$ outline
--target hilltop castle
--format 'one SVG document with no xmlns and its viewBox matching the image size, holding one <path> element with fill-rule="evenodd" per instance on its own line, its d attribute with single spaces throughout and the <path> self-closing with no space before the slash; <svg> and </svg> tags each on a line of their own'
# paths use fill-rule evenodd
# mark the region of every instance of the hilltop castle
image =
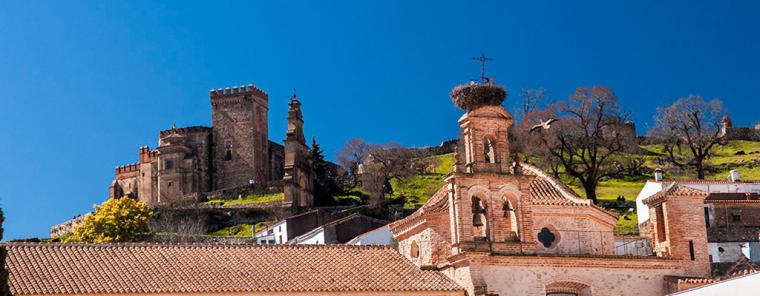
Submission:
<svg viewBox="0 0 760 296">
<path fill-rule="evenodd" d="M 140 200 L 152 207 L 199 201 L 205 192 L 262 184 L 283 179 L 286 167 L 295 172 L 294 165 L 304 162 L 306 148 L 302 129 L 303 123 L 299 103 L 294 95 L 290 103 L 288 131 L 286 142 L 293 146 L 287 148 L 268 139 L 268 95 L 253 85 L 210 90 L 210 100 L 212 115 L 212 126 L 173 127 L 159 132 L 158 145 L 154 150 L 146 146 L 139 147 L 139 163 L 116 167 L 115 177 L 109 188 L 109 198 L 127 196 Z M 303 200 L 298 205 L 310 206 L 310 175 L 303 165 L 296 165 L 300 174 L 296 176 L 290 174 L 285 182 L 285 188 L 305 188 L 298 191 Z M 286 150 L 291 151 L 290 164 L 286 165 Z"/>
</svg>

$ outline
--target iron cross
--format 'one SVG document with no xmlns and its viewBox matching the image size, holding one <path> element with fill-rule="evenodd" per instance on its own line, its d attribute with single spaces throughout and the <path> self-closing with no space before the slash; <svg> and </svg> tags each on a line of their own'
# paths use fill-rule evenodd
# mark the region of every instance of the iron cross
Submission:
<svg viewBox="0 0 760 296">
<path fill-rule="evenodd" d="M 494 59 L 486 56 L 482 51 L 481 55 L 476 57 L 472 57 L 472 59 L 480 62 L 481 64 L 481 76 L 480 78 L 483 83 L 486 81 L 485 76 L 485 66 L 486 62 L 491 61 L 495 60 Z"/>
</svg>

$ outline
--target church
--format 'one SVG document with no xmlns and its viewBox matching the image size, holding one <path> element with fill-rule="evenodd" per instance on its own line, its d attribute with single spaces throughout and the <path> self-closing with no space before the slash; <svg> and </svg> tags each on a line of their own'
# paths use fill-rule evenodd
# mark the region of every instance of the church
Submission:
<svg viewBox="0 0 760 296">
<path fill-rule="evenodd" d="M 652 241 L 655 252 L 633 253 L 621 251 L 613 230 L 617 219 L 615 215 L 580 197 L 559 181 L 536 167 L 510 159 L 508 131 L 514 119 L 501 105 L 506 96 L 506 90 L 489 79 L 484 83 L 472 83 L 454 88 L 450 95 L 454 103 L 467 112 L 459 119 L 460 139 L 455 155 L 454 172 L 447 176 L 445 183 L 421 208 L 406 218 L 393 222 L 389 227 L 398 244 L 398 251 L 421 268 L 438 270 L 465 288 L 468 295 L 662 295 L 680 290 L 685 279 L 710 277 L 710 270 L 704 226 L 699 228 L 701 208 L 691 205 L 700 199 L 687 193 L 656 201 L 678 214 L 664 216 L 658 239 Z M 648 245 L 649 240 L 636 242 Z M 663 231 L 670 233 L 666 239 Z"/>
</svg>

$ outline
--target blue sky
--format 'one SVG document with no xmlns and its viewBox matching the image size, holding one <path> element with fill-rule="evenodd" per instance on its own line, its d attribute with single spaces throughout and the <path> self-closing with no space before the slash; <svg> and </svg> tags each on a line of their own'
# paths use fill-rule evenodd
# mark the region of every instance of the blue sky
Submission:
<svg viewBox="0 0 760 296">
<path fill-rule="evenodd" d="M 315 135 L 331 159 L 349 138 L 361 137 L 370 142 L 396 141 L 408 146 L 430 146 L 457 136 L 456 119 L 461 115 L 446 95 L 453 86 L 479 76 L 479 65 L 469 59 L 482 51 L 495 58 L 486 71 L 512 92 L 504 105 L 512 107 L 521 88 L 545 87 L 553 98 L 564 99 L 578 86 L 606 85 L 615 90 L 623 106 L 631 111 L 641 134 L 649 126 L 656 107 L 692 93 L 724 100 L 737 126 L 756 123 L 760 77 L 760 1 L 596 1 L 520 1 L 525 2 L 447 1 L 416 2 L 408 1 L 244 1 L 162 1 L 90 1 L 0 1 L 0 204 L 6 213 L 6 239 L 47 235 L 50 226 L 87 211 L 105 199 L 115 166 L 136 161 L 138 146 L 156 146 L 158 131 L 176 125 L 210 125 L 209 89 L 253 83 L 270 94 L 270 139 L 280 142 L 284 137 L 287 98 L 295 87 L 303 104 L 306 135 Z"/>
</svg>

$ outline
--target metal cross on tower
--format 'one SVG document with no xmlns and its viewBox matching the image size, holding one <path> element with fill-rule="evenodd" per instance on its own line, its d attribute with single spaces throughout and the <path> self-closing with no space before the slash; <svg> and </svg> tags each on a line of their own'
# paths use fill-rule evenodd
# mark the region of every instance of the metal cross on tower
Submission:
<svg viewBox="0 0 760 296">
<path fill-rule="evenodd" d="M 495 60 L 494 59 L 486 56 L 482 51 L 481 55 L 476 57 L 472 57 L 472 59 L 480 62 L 481 64 L 481 75 L 480 80 L 481 78 L 481 83 L 485 83 L 486 82 L 485 71 L 485 66 L 486 62 L 491 61 Z"/>
</svg>

